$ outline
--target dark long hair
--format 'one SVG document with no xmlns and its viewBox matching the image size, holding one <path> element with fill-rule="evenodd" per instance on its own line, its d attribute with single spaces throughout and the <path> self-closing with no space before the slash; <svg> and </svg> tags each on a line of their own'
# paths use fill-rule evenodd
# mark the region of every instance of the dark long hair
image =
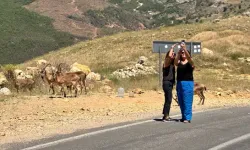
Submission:
<svg viewBox="0 0 250 150">
<path fill-rule="evenodd" d="M 169 55 L 170 51 L 168 51 L 165 57 L 165 60 Z M 171 60 L 171 63 L 169 64 L 174 64 L 174 60 L 175 59 Z M 164 59 L 163 68 L 164 66 L 165 61 Z"/>
<path fill-rule="evenodd" d="M 188 50 L 187 50 L 191 58 L 193 58 L 191 56 L 191 52 Z M 182 55 L 180 55 L 180 60 L 182 60 Z M 181 49 L 180 48 L 180 50 L 181 50 Z"/>
</svg>

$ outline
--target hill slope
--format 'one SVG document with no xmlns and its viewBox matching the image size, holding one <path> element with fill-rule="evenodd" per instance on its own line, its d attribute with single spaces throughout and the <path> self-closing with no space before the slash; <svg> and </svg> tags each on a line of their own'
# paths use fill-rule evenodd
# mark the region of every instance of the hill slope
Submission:
<svg viewBox="0 0 250 150">
<path fill-rule="evenodd" d="M 136 32 L 128 32 L 105 37 L 90 41 L 80 43 L 40 57 L 36 59 L 42 58 L 50 61 L 51 63 L 56 64 L 63 62 L 70 64 L 76 62 L 89 65 L 92 70 L 107 76 L 112 79 L 110 73 L 115 70 L 129 65 L 133 62 L 137 61 L 138 57 L 142 55 L 148 57 L 155 67 L 157 68 L 158 64 L 158 55 L 153 53 L 152 52 L 152 42 L 155 40 L 178 40 L 185 39 L 188 41 L 202 41 L 202 50 L 209 49 L 213 52 L 213 55 L 201 55 L 193 56 L 196 64 L 195 80 L 207 84 L 209 88 L 220 87 L 238 89 L 250 89 L 250 69 L 249 64 L 240 62 L 237 58 L 244 57 L 250 57 L 250 17 L 239 17 L 241 16 L 222 20 L 218 23 L 213 23 L 209 22 L 186 25 L 180 25 L 172 27 L 163 27 L 158 29 Z M 149 86 L 152 88 L 157 85 L 157 76 L 154 77 L 144 78 L 139 77 L 134 79 L 128 79 L 132 82 L 125 81 L 118 84 L 128 86 L 140 86 L 139 81 L 142 86 Z M 35 60 L 24 63 L 23 66 L 31 66 Z M 241 83 L 241 86 L 234 86 Z"/>
<path fill-rule="evenodd" d="M 20 1 L 16 0 L 0 0 L 0 23 L 1 21 L 0 30 L 0 36 L 1 34 L 0 43 L 0 64 L 13 63 L 21 63 L 25 61 L 34 57 L 39 56 L 53 50 L 73 44 L 74 40 L 73 36 L 67 33 L 59 32 L 54 29 L 52 24 L 52 20 L 50 18 L 38 15 L 38 14 L 30 12 L 24 8 L 22 8 L 22 5 L 32 1 L 28 0 L 24 0 Z"/>
<path fill-rule="evenodd" d="M 141 30 L 147 28 L 152 28 L 166 25 L 170 25 L 182 23 L 201 22 L 205 20 L 227 17 L 231 15 L 240 14 L 250 9 L 250 2 L 247 0 L 174 0 L 102 0 L 60 0 L 56 1 L 46 0 L 36 0 L 25 8 L 53 18 L 55 20 L 54 25 L 56 29 L 68 32 L 78 36 L 90 38 L 100 37 L 104 35 L 108 35 L 122 31 L 131 30 Z"/>
</svg>

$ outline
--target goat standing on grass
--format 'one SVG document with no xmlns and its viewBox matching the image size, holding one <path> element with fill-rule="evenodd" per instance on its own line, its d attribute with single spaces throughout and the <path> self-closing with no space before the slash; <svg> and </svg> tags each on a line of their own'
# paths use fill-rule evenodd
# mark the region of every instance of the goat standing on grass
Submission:
<svg viewBox="0 0 250 150">
<path fill-rule="evenodd" d="M 200 102 L 197 104 L 200 105 L 200 104 L 204 105 L 205 98 L 204 93 L 205 90 L 206 92 L 206 86 L 203 84 L 195 83 L 194 86 L 194 95 L 198 95 L 200 99 Z M 175 95 L 175 98 L 172 98 L 175 100 L 178 105 L 179 105 L 177 95 Z"/>
</svg>

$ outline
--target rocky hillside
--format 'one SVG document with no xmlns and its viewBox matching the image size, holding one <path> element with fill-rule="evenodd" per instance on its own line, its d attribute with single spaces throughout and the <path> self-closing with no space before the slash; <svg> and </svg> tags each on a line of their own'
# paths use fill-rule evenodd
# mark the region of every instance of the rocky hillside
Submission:
<svg viewBox="0 0 250 150">
<path fill-rule="evenodd" d="M 69 32 L 80 37 L 89 38 L 93 38 L 128 30 L 140 30 L 157 27 L 165 25 L 173 25 L 183 23 L 202 22 L 208 19 L 213 20 L 219 18 L 225 18 L 229 16 L 243 13 L 250 9 L 250 1 L 246 0 L 168 0 L 90 0 L 59 0 L 55 1 L 47 0 L 33 0 L 34 2 L 26 6 L 27 9 L 35 11 L 43 15 L 48 16 L 54 19 L 54 24 L 55 28 L 64 31 Z"/>
</svg>

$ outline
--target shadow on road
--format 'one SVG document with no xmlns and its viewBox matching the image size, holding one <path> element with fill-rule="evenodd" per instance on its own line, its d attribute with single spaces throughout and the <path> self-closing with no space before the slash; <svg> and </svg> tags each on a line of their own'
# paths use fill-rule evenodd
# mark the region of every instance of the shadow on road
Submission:
<svg viewBox="0 0 250 150">
<path fill-rule="evenodd" d="M 167 122 L 180 122 L 180 119 L 175 119 L 171 118 L 171 119 L 167 121 L 163 121 L 161 117 L 160 119 L 153 119 L 154 121 Z"/>
</svg>

